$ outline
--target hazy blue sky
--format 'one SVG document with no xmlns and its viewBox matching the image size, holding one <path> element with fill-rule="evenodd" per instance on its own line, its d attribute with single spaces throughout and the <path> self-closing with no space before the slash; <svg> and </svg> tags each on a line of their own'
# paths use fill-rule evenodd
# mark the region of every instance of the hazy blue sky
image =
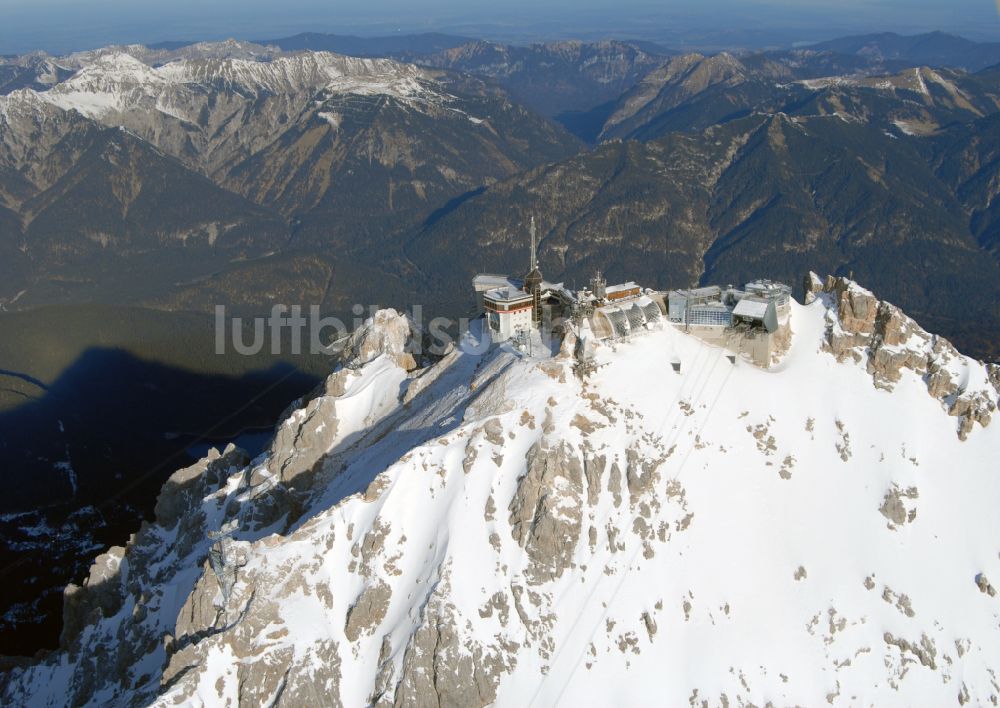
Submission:
<svg viewBox="0 0 1000 708">
<path fill-rule="evenodd" d="M 172 39 L 215 39 L 225 37 L 266 38 L 306 31 L 370 34 L 438 30 L 504 39 L 607 35 L 709 43 L 731 37 L 735 43 L 811 41 L 849 32 L 894 31 L 913 33 L 935 29 L 957 32 L 977 39 L 1000 38 L 997 0 L 667 0 L 656 2 L 645 0 L 429 0 L 199 0 L 0 0 L 0 53 L 22 52 L 37 48 L 59 51 L 123 42 L 150 42 Z"/>
</svg>

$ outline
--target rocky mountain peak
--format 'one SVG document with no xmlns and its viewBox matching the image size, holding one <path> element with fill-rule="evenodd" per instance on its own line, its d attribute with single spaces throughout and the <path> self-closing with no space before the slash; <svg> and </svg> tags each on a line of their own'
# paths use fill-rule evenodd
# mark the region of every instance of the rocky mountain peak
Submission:
<svg viewBox="0 0 1000 708">
<path fill-rule="evenodd" d="M 68 626 L 62 651 L 10 669 L 0 685 L 6 703 L 35 699 L 169 704 L 230 698 L 297 706 L 320 694 L 329 705 L 472 705 L 607 701 L 655 691 L 666 701 L 750 702 L 765 694 L 790 704 L 843 703 L 863 691 L 880 703 L 954 700 L 989 702 L 996 693 L 988 658 L 994 654 L 996 601 L 989 578 L 1000 577 L 994 539 L 1000 525 L 991 511 L 997 485 L 991 464 L 999 428 L 981 425 L 961 441 L 943 421 L 954 420 L 926 390 L 926 373 L 903 365 L 892 388 L 873 386 L 869 363 L 883 347 L 934 352 L 912 320 L 846 278 L 807 279 L 811 303 L 791 306 L 791 346 L 780 363 L 765 372 L 663 322 L 620 343 L 595 343 L 596 371 L 583 380 L 574 376 L 571 356 L 531 357 L 503 347 L 489 351 L 457 348 L 431 366 L 415 369 L 400 355 L 413 331 L 405 316 L 379 312 L 350 340 L 351 367 L 340 368 L 283 419 L 269 452 L 251 461 L 232 447 L 174 475 L 162 492 L 155 519 L 127 544 L 99 558 L 86 585 L 67 592 Z M 968 392 L 988 369 L 936 343 L 941 367 L 968 372 Z"/>
<path fill-rule="evenodd" d="M 416 368 L 416 363 L 410 351 L 416 332 L 414 325 L 407 316 L 390 309 L 376 311 L 364 324 L 350 335 L 343 350 L 343 358 L 349 367 L 357 368 L 369 363 L 381 356 L 388 357 L 403 369 L 410 371 Z"/>
</svg>

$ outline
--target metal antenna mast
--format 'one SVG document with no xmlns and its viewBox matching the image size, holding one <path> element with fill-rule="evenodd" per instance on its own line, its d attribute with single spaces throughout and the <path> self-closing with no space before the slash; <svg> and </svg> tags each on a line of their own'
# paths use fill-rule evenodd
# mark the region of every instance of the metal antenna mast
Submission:
<svg viewBox="0 0 1000 708">
<path fill-rule="evenodd" d="M 537 269 L 537 242 L 535 220 L 534 216 L 532 214 L 530 222 L 531 249 L 530 254 L 530 264 L 529 273 Z"/>
</svg>

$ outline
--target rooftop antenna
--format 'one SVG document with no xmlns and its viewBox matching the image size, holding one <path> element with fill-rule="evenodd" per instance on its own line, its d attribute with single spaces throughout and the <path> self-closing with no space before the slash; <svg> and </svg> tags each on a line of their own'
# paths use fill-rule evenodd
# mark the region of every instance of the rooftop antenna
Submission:
<svg viewBox="0 0 1000 708">
<path fill-rule="evenodd" d="M 530 222 L 531 249 L 530 256 L 530 264 L 529 273 L 537 269 L 537 248 L 536 229 L 534 215 L 532 215 Z"/>
</svg>

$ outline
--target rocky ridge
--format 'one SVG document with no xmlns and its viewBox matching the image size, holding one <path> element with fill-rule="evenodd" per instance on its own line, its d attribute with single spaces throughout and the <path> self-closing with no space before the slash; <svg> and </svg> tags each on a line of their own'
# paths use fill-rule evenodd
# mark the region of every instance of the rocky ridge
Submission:
<svg viewBox="0 0 1000 708">
<path fill-rule="evenodd" d="M 878 300 L 872 293 L 847 278 L 830 276 L 823 280 L 811 272 L 804 282 L 808 300 L 824 296 L 831 304 L 828 311 L 825 348 L 840 360 L 850 357 L 865 364 L 877 387 L 891 392 L 905 370 L 916 373 L 926 384 L 928 394 L 941 402 L 950 415 L 958 418 L 958 435 L 964 441 L 976 424 L 986 427 L 996 412 L 999 390 L 998 364 L 970 362 L 945 338 L 928 333 L 892 303 Z"/>
<path fill-rule="evenodd" d="M 410 351 L 415 332 L 404 316 L 382 310 L 351 338 L 349 361 L 283 419 L 270 451 L 251 461 L 232 447 L 174 475 L 161 493 L 155 522 L 97 560 L 86 584 L 66 592 L 67 619 L 63 650 L 6 670 L 0 688 L 6 703 L 170 705 L 198 701 L 283 705 L 507 705 L 585 700 L 759 702 L 851 704 L 859 694 L 885 705 L 956 698 L 987 703 L 1000 695 L 989 659 L 999 649 L 990 619 L 997 609 L 986 578 L 1000 574 L 996 519 L 988 511 L 998 489 L 990 463 L 998 443 L 996 426 L 972 428 L 962 441 L 918 370 L 902 365 L 891 391 L 874 387 L 862 347 L 896 325 L 876 325 L 881 305 L 852 283 L 834 281 L 807 306 L 793 305 L 791 349 L 771 371 L 763 371 L 662 323 L 615 346 L 598 346 L 598 371 L 585 380 L 575 378 L 570 351 L 531 359 L 505 348 L 487 351 L 462 343 L 437 363 L 421 367 Z M 838 337 L 861 337 L 832 357 L 831 321 Z M 965 360 L 971 377 L 989 377 L 981 363 Z M 661 364 L 674 358 L 684 363 L 680 374 Z"/>
</svg>

